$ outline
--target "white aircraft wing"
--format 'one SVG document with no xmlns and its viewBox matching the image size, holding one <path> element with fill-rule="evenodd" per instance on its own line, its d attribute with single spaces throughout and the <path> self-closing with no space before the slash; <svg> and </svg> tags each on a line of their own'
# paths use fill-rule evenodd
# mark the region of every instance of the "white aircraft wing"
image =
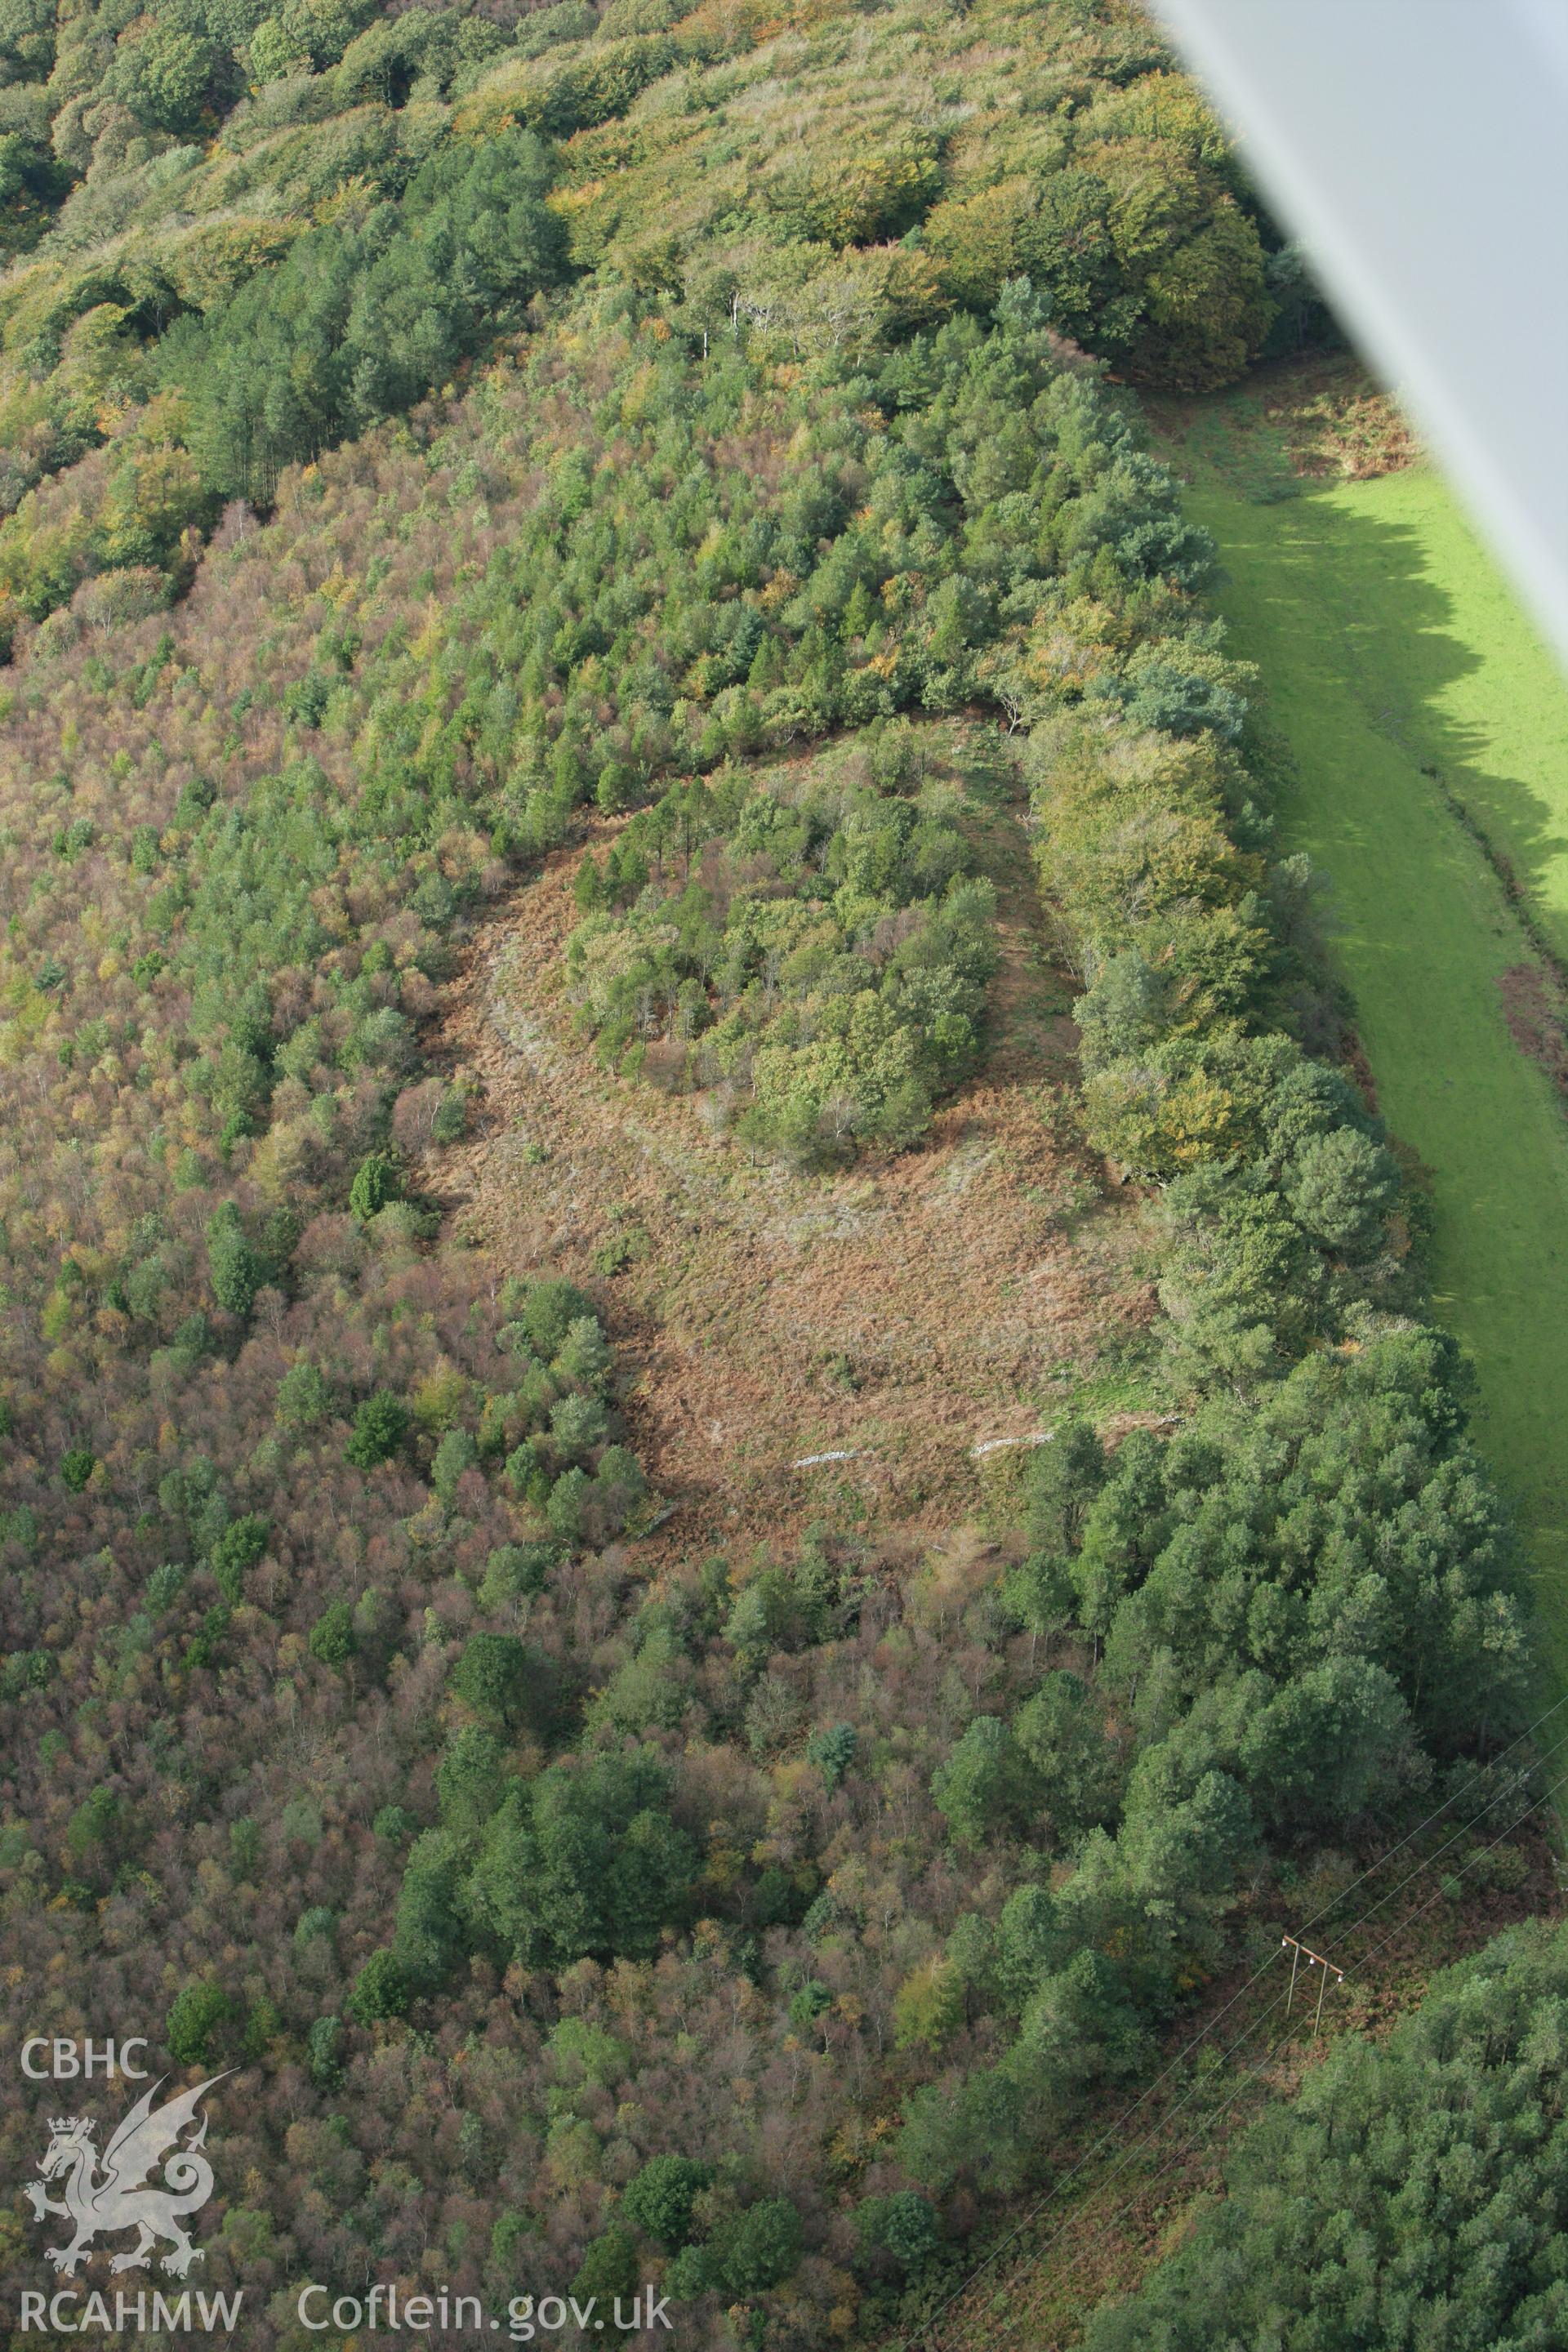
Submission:
<svg viewBox="0 0 1568 2352">
<path fill-rule="evenodd" d="M 1334 305 L 1372 362 L 1405 402 L 1546 629 L 1568 657 L 1568 0 L 1152 0 L 1156 12 L 1239 135 L 1251 172 L 1280 220 L 1300 240 Z"/>
</svg>

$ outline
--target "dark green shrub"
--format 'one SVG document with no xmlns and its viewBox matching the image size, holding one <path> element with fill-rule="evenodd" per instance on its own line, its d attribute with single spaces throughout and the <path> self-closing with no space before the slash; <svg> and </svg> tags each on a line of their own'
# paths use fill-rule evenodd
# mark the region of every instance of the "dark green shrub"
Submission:
<svg viewBox="0 0 1568 2352">
<path fill-rule="evenodd" d="M 348 1998 L 347 2007 L 356 2022 L 365 2026 L 407 2014 L 411 1992 L 402 1968 L 390 1949 L 381 1949 L 372 1954 L 360 1971 Z"/>
<path fill-rule="evenodd" d="M 403 1445 L 409 1429 L 409 1413 L 402 1400 L 388 1391 L 379 1391 L 362 1402 L 356 1410 L 352 1433 L 345 1447 L 345 1459 L 353 1465 L 368 1470 L 393 1457 Z"/>
<path fill-rule="evenodd" d="M 166 2024 L 166 2039 L 171 2056 L 180 2065 L 203 2065 L 211 2063 L 213 2039 L 233 2015 L 232 2004 L 225 1990 L 212 1982 L 200 1982 L 187 1986 L 177 1995 L 169 2011 Z"/>
</svg>

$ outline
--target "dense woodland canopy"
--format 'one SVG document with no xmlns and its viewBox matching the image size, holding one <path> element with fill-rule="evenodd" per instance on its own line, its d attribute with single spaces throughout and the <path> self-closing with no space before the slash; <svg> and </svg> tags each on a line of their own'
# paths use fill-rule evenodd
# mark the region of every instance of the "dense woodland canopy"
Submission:
<svg viewBox="0 0 1568 2352">
<path fill-rule="evenodd" d="M 596 269 L 654 294 L 680 333 L 711 339 L 747 321 L 804 351 L 861 352 L 963 309 L 987 310 L 1011 278 L 1030 277 L 1059 330 L 1143 381 L 1195 386 L 1232 380 L 1273 336 L 1289 341 L 1321 315 L 1239 175 L 1215 121 L 1133 10 L 1056 0 L 952 13 L 930 0 L 866 13 L 762 8 L 755 0 L 636 0 L 379 11 L 363 0 L 262 11 L 258 0 L 191 0 L 152 13 L 15 0 L 0 39 L 0 175 L 13 267 L 0 292 L 0 635 L 58 608 L 101 574 L 129 570 L 182 586 L 226 495 L 271 499 L 279 470 L 407 407 L 505 336 L 538 291 Z"/>
<path fill-rule="evenodd" d="M 205 2283 L 246 2284 L 262 2343 L 300 2342 L 288 2282 L 388 2274 L 487 2294 L 667 2284 L 691 2344 L 804 2347 L 909 2322 L 961 2265 L 994 2193 L 1039 2179 L 1233 1950 L 1237 1904 L 1309 1855 L 1484 1784 L 1484 1744 L 1516 1720 L 1530 1660 L 1510 1536 L 1465 1429 L 1463 1366 L 1424 1318 L 1418 1202 L 1341 1059 L 1343 1013 L 1318 968 L 1308 874 L 1275 855 L 1240 670 L 1200 601 L 1210 554 L 1103 372 L 1185 385 L 1223 381 L 1308 310 L 1213 121 L 1136 15 L 1116 5 L 774 15 L 615 0 L 609 9 L 50 11 L 21 0 L 3 24 L 13 268 L 0 286 L 8 505 L 0 562 L 14 649 L 0 730 L 3 1434 L 0 1854 L 11 2022 L 35 2032 L 148 2030 L 179 2065 L 242 2068 Z M 441 1220 L 442 1163 L 475 1106 L 432 1062 L 432 1014 L 480 916 L 594 816 L 561 996 L 620 1084 L 698 1089 L 737 1150 L 811 1168 L 908 1150 L 984 1052 L 998 920 L 955 793 L 925 772 L 922 726 L 960 710 L 990 719 L 997 788 L 1026 795 L 1049 923 L 1080 989 L 1083 1134 L 1154 1198 L 1160 1431 L 1066 1421 L 1038 1451 L 986 1571 L 956 1588 L 935 1559 L 890 1576 L 874 1531 L 824 1525 L 797 1545 L 700 1547 L 652 1576 L 613 1282 L 491 1263 Z M 0 2126 L 15 2179 L 34 2161 L 37 2117 L 10 2086 Z"/>
</svg>

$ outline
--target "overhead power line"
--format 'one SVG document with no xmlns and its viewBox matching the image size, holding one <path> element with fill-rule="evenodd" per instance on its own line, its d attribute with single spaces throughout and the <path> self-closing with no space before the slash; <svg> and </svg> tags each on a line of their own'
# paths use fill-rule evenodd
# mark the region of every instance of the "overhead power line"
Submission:
<svg viewBox="0 0 1568 2352">
<path fill-rule="evenodd" d="M 1293 1938 L 1286 1938 L 1166 2063 L 1134 2102 L 1053 2185 L 1052 2189 L 942 2301 L 922 2328 L 902 2338 L 896 2352 L 916 2352 L 928 2338 L 935 2352 L 935 2328 L 943 2315 L 1005 2254 L 1102 2151 L 1124 2136 L 1127 2126 L 1175 2070 L 1213 2035 L 1219 2024 L 1278 1964 Z M 1524 1785 L 1540 1766 L 1568 1745 L 1567 1731 L 1492 1796 L 1341 1934 L 1350 1937 Z M 1444 1817 L 1455 1801 L 1451 1796 L 1430 1811 L 1300 1925 L 1302 1937 L 1318 1927 L 1354 1892 Z M 1568 1783 L 1567 1774 L 1531 1805 L 1454 1874 L 1460 1877 Z M 1532 1719 L 1500 1752 L 1493 1763 L 1503 1763 L 1568 1705 L 1567 1693 Z M 1180 2114 L 1196 2094 L 1195 2084 L 1125 2154 L 1108 2178 L 1113 2181 L 1142 2147 Z M 1222 2053 L 1222 2064 L 1289 1995 L 1281 1992 Z M 1434 1895 L 1415 1911 L 1363 1960 L 1363 1967 L 1436 1899 Z M 1057 2240 L 1053 2236 L 1035 2257 L 1041 2260 Z"/>
</svg>

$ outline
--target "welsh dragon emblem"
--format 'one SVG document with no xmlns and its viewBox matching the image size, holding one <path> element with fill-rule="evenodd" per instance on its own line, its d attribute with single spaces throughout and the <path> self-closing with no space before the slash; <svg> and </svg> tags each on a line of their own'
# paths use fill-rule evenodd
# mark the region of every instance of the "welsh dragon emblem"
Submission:
<svg viewBox="0 0 1568 2352">
<path fill-rule="evenodd" d="M 50 2141 L 40 2165 L 40 2178 L 25 2188 L 37 2220 L 58 2215 L 73 2222 L 75 2234 L 68 2245 L 46 2249 L 46 2258 L 62 2275 L 73 2275 L 99 2236 L 136 2230 L 137 2242 L 110 2262 L 111 2273 L 146 2266 L 160 2240 L 173 2247 L 160 2265 L 164 2272 L 181 2277 L 203 2256 L 183 2225 L 184 2217 L 199 2211 L 213 2193 L 214 2172 L 202 2152 L 208 2123 L 204 2115 L 195 2137 L 183 2148 L 177 2143 L 219 2074 L 153 2109 L 153 2101 L 163 2079 L 153 2084 L 118 2126 L 100 2158 L 92 2143 L 93 2119 L 78 2116 L 50 2118 Z M 58 2200 L 49 2197 L 48 2183 L 64 2181 Z M 163 2184 L 151 2185 L 149 2176 L 162 2163 Z"/>
</svg>

